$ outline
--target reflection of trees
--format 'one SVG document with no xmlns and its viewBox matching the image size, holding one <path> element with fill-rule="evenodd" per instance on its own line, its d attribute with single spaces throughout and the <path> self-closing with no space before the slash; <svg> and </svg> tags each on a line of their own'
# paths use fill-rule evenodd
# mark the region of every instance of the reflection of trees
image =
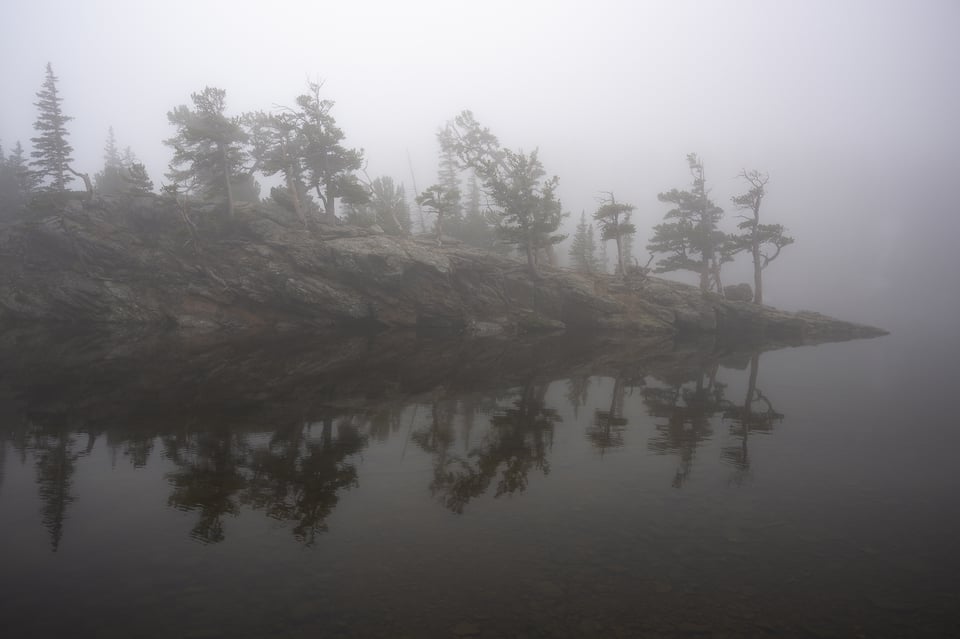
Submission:
<svg viewBox="0 0 960 639">
<path fill-rule="evenodd" d="M 93 435 L 88 435 L 86 445 L 78 450 L 78 440 L 70 431 L 56 423 L 45 423 L 41 420 L 35 418 L 27 425 L 26 429 L 15 442 L 25 460 L 27 453 L 32 454 L 36 472 L 36 480 L 42 505 L 41 510 L 42 524 L 50 533 L 52 550 L 56 553 L 62 539 L 68 507 L 77 499 L 72 490 L 77 461 L 80 457 L 89 453 L 93 446 L 95 439 Z"/>
<path fill-rule="evenodd" d="M 712 436 L 711 417 L 723 408 L 725 385 L 716 381 L 717 363 L 696 372 L 693 382 L 682 379 L 673 380 L 668 387 L 650 387 L 643 389 L 642 394 L 650 415 L 667 421 L 655 425 L 657 433 L 648 444 L 649 449 L 660 454 L 676 454 L 679 458 L 679 464 L 673 482 L 673 487 L 681 487 L 690 475 L 696 451 L 700 444 Z"/>
<path fill-rule="evenodd" d="M 425 450 L 434 454 L 434 476 L 430 489 L 445 506 L 456 513 L 461 513 L 470 500 L 485 493 L 499 476 L 494 494 L 497 498 L 525 490 L 530 472 L 535 469 L 547 474 L 549 470 L 547 454 L 552 441 L 554 423 L 561 420 L 555 409 L 545 407 L 546 386 L 529 383 L 523 387 L 511 407 L 495 411 L 491 416 L 489 431 L 464 455 L 450 454 L 446 436 L 452 429 L 444 422 L 433 419 L 428 433 L 415 440 Z"/>
<path fill-rule="evenodd" d="M 227 515 L 237 515 L 240 505 L 249 505 L 275 519 L 292 523 L 294 537 L 308 545 L 314 543 L 317 533 L 326 530 L 326 519 L 339 501 L 339 492 L 357 484 L 357 469 L 344 459 L 363 449 L 368 440 L 349 419 L 337 422 L 335 436 L 333 417 L 321 421 L 319 436 L 314 436 L 315 424 L 293 425 L 276 430 L 266 443 L 254 442 L 250 436 L 223 431 L 210 431 L 169 436 L 163 439 L 167 457 L 178 466 L 178 470 L 169 474 L 168 478 L 174 489 L 168 501 L 170 505 L 186 511 L 199 511 L 200 517 L 190 534 L 195 538 L 208 544 L 224 540 L 224 520 Z"/>
<path fill-rule="evenodd" d="M 771 432 L 775 423 L 782 421 L 784 416 L 776 412 L 770 401 L 757 387 L 760 353 L 756 352 L 751 356 L 747 391 L 742 406 L 728 402 L 723 412 L 724 419 L 732 419 L 731 434 L 740 439 L 739 445 L 726 447 L 722 451 L 723 459 L 734 467 L 738 480 L 743 478 L 749 471 L 751 462 L 748 445 L 750 432 Z"/>
<path fill-rule="evenodd" d="M 293 533 L 296 539 L 311 546 L 315 541 L 317 533 L 327 531 L 326 520 L 339 501 L 339 491 L 358 485 L 356 466 L 344 461 L 346 457 L 362 450 L 367 441 L 350 421 L 338 421 L 335 439 L 333 435 L 333 419 L 323 419 L 319 440 L 311 437 L 312 425 L 282 429 L 275 432 L 267 445 L 253 450 L 249 468 L 253 472 L 243 497 L 243 502 L 263 511 L 276 520 L 294 522 Z"/>
<path fill-rule="evenodd" d="M 185 511 L 199 511 L 200 515 L 191 532 L 193 538 L 208 543 L 215 543 L 224 540 L 224 517 L 239 513 L 237 493 L 247 485 L 242 466 L 248 452 L 244 436 L 224 430 L 179 434 L 164 438 L 164 444 L 168 458 L 178 466 L 178 470 L 168 474 L 168 479 L 174 489 L 168 500 L 169 505 Z"/>
<path fill-rule="evenodd" d="M 623 377 L 619 376 L 614 379 L 614 385 L 608 410 L 595 410 L 593 421 L 587 430 L 587 439 L 600 451 L 601 455 L 609 448 L 621 447 L 624 443 L 623 432 L 628 423 L 627 419 L 623 417 L 623 408 L 625 384 Z"/>
</svg>

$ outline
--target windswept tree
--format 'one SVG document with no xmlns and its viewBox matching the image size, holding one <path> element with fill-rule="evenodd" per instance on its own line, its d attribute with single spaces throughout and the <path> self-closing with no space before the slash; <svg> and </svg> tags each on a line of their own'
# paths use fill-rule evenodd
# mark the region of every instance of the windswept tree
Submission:
<svg viewBox="0 0 960 639">
<path fill-rule="evenodd" d="M 699 275 L 701 290 L 705 292 L 715 286 L 722 293 L 719 275 L 720 265 L 731 258 L 731 251 L 727 249 L 728 237 L 717 228 L 724 211 L 710 200 L 705 184 L 703 162 L 692 152 L 686 157 L 693 180 L 692 190 L 687 191 L 673 190 L 658 194 L 658 200 L 674 205 L 665 215 L 666 221 L 654 227 L 654 234 L 647 246 L 649 252 L 667 254 L 656 264 L 655 271 L 659 273 L 681 270 L 693 271 Z"/>
<path fill-rule="evenodd" d="M 618 274 L 622 277 L 626 277 L 625 246 L 625 240 L 636 232 L 636 228 L 630 221 L 631 215 L 635 207 L 631 203 L 617 202 L 613 193 L 608 191 L 601 201 L 601 205 L 594 214 L 594 218 L 598 221 L 601 231 L 601 241 L 605 242 L 614 239 L 617 249 L 617 266 Z"/>
<path fill-rule="evenodd" d="M 588 223 L 583 211 L 580 220 L 572 239 L 569 255 L 573 269 L 588 274 L 600 273 L 601 266 L 597 254 L 597 248 L 594 233 L 593 225 Z"/>
<path fill-rule="evenodd" d="M 409 205 L 407 201 L 404 186 L 396 184 L 390 176 L 380 176 L 365 184 L 368 191 L 367 202 L 347 203 L 345 219 L 347 223 L 360 226 L 368 226 L 378 225 L 386 233 L 392 235 L 407 235 L 411 232 L 412 224 Z"/>
<path fill-rule="evenodd" d="M 786 235 L 784 226 L 780 224 L 760 224 L 760 210 L 765 194 L 765 188 L 769 178 L 768 174 L 743 170 L 739 176 L 748 184 L 749 189 L 746 193 L 733 197 L 732 202 L 738 209 L 747 213 L 738 216 L 741 221 L 738 226 L 742 233 L 731 238 L 736 249 L 750 251 L 754 269 L 754 304 L 763 304 L 762 271 L 778 256 L 784 247 L 794 243 L 794 239 Z"/>
<path fill-rule="evenodd" d="M 285 192 L 295 213 L 304 225 L 307 225 L 308 194 L 304 179 L 306 170 L 304 164 L 307 139 L 300 126 L 301 122 L 294 113 L 286 112 L 278 114 L 261 112 L 244 114 L 243 120 L 246 124 L 252 149 L 251 154 L 254 160 L 254 169 L 267 176 L 281 174 L 284 180 Z"/>
<path fill-rule="evenodd" d="M 203 91 L 191 94 L 193 109 L 181 104 L 168 114 L 168 120 L 176 129 L 176 135 L 163 142 L 175 151 L 167 176 L 178 186 L 196 188 L 204 199 L 214 200 L 221 199 L 225 202 L 228 214 L 233 215 L 235 204 L 235 188 L 245 181 L 249 181 L 249 175 L 245 166 L 247 155 L 243 145 L 247 138 L 238 118 L 226 116 L 225 90 L 207 86 Z"/>
<path fill-rule="evenodd" d="M 52 71 L 52 67 L 49 62 L 46 67 L 46 76 L 41 89 L 37 94 L 38 101 L 34 103 L 39 111 L 33 128 L 39 133 L 37 137 L 31 138 L 34 148 L 30 165 L 35 168 L 35 172 L 39 180 L 49 180 L 48 188 L 53 191 L 65 191 L 67 185 L 73 178 L 69 175 L 73 149 L 67 141 L 66 123 L 74 119 L 63 114 L 61 107 L 62 100 L 57 89 L 57 78 Z"/>
<path fill-rule="evenodd" d="M 433 212 L 436 217 L 434 231 L 438 247 L 442 245 L 443 225 L 458 209 L 460 200 L 460 194 L 458 189 L 448 190 L 441 184 L 434 184 L 423 191 L 416 199 L 417 204 Z"/>
<path fill-rule="evenodd" d="M 503 241 L 516 245 L 524 251 L 530 271 L 536 274 L 539 251 L 543 250 L 549 253 L 554 245 L 567 237 L 557 232 L 564 216 L 561 205 L 556 195 L 558 177 L 547 177 L 536 151 L 526 153 L 502 148 L 497 138 L 487 128 L 480 125 L 470 111 L 463 111 L 440 134 L 441 145 L 454 151 L 459 159 L 461 167 L 474 169 L 498 214 L 498 233 Z"/>
<path fill-rule="evenodd" d="M 357 173 L 363 166 L 363 150 L 347 149 L 342 143 L 345 137 L 330 112 L 335 102 L 320 97 L 321 82 L 310 82 L 309 92 L 296 98 L 297 109 L 292 112 L 299 128 L 298 134 L 302 136 L 303 166 L 308 187 L 314 190 L 324 209 L 326 221 L 331 223 L 336 221 L 336 199 L 340 198 L 349 203 L 362 202 L 368 195 L 358 179 Z"/>
</svg>

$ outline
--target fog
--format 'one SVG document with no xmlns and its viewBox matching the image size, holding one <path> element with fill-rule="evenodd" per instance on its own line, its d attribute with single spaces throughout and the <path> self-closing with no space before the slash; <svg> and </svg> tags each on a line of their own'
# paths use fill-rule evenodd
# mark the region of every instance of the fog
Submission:
<svg viewBox="0 0 960 639">
<path fill-rule="evenodd" d="M 735 176 L 744 169 L 770 173 L 763 221 L 784 224 L 797 240 L 765 273 L 765 302 L 790 309 L 809 309 L 897 329 L 911 321 L 949 329 L 960 306 L 955 244 L 960 228 L 954 184 L 960 165 L 955 147 L 960 135 L 960 45 L 954 32 L 960 21 L 960 4 L 952 1 L 905 2 L 411 2 L 300 3 L 296 2 L 63 2 L 7 0 L 3 9 L 5 32 L 0 44 L 0 139 L 7 150 L 19 139 L 28 148 L 36 113 L 33 103 L 49 61 L 57 74 L 78 171 L 99 171 L 108 127 L 113 126 L 120 148 L 130 145 L 159 184 L 172 154 L 161 142 L 173 134 L 165 114 L 207 85 L 226 89 L 230 114 L 291 104 L 309 79 L 320 79 L 350 146 L 364 148 L 369 176 L 391 175 L 412 193 L 411 163 L 420 189 L 437 180 L 437 129 L 463 109 L 469 109 L 510 148 L 537 149 L 548 173 L 560 176 L 559 192 L 572 230 L 581 210 L 594 211 L 600 191 L 609 191 L 637 206 L 635 252 L 642 259 L 651 228 L 669 208 L 657 200 L 657 192 L 689 187 L 686 153 L 701 155 L 713 200 L 726 209 L 725 230 L 736 227 L 730 197 L 745 190 Z M 750 281 L 748 257 L 742 254 L 726 273 L 725 282 Z"/>
</svg>

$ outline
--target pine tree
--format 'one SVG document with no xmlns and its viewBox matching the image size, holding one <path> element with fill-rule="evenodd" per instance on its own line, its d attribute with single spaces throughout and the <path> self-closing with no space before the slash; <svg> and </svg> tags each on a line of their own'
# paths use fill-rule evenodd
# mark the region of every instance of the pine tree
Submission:
<svg viewBox="0 0 960 639">
<path fill-rule="evenodd" d="M 793 243 L 794 239 L 786 235 L 784 226 L 780 224 L 760 224 L 760 211 L 769 175 L 755 171 L 744 171 L 739 175 L 750 187 L 747 193 L 731 198 L 738 210 L 749 212 L 748 215 L 740 215 L 741 221 L 738 226 L 742 233 L 731 238 L 735 250 L 746 250 L 750 252 L 754 268 L 754 304 L 763 304 L 763 294 L 762 271 L 778 256 L 783 248 Z M 764 252 L 767 246 L 772 247 L 773 253 Z"/>
<path fill-rule="evenodd" d="M 498 140 L 487 128 L 480 125 L 470 111 L 463 111 L 443 131 L 440 144 L 456 153 L 461 166 L 472 168 L 483 182 L 485 191 L 498 211 L 498 234 L 503 241 L 517 245 L 525 253 L 528 266 L 532 273 L 537 273 L 538 254 L 543 251 L 549 252 L 555 244 L 562 241 L 566 236 L 557 232 L 565 214 L 556 195 L 558 180 L 556 176 L 548 178 L 536 150 L 530 153 L 502 148 Z"/>
<path fill-rule="evenodd" d="M 190 94 L 195 108 L 180 105 L 168 114 L 168 120 L 177 130 L 176 135 L 163 142 L 175 150 L 167 175 L 180 190 L 198 189 L 202 198 L 210 200 L 223 198 L 227 212 L 232 215 L 234 211 L 235 187 L 246 180 L 245 162 L 248 157 L 242 144 L 247 137 L 238 120 L 225 115 L 225 90 L 207 87 L 202 92 Z"/>
<path fill-rule="evenodd" d="M 614 239 L 617 249 L 617 273 L 623 278 L 626 274 L 626 262 L 627 254 L 624 248 L 624 240 L 636 232 L 635 226 L 630 222 L 631 213 L 636 208 L 630 203 L 617 202 L 613 193 L 607 193 L 601 205 L 594 214 L 594 218 L 598 221 L 601 231 L 601 241 L 605 242 Z"/>
<path fill-rule="evenodd" d="M 569 253 L 572 266 L 577 271 L 589 274 L 594 274 L 600 270 L 600 265 L 596 255 L 596 248 L 592 223 L 588 225 L 584 212 L 582 212 L 579 223 L 574 234 Z"/>
<path fill-rule="evenodd" d="M 303 160 L 307 184 L 314 191 L 323 205 L 326 221 L 331 222 L 336 220 L 335 200 L 340 197 L 345 203 L 361 203 L 368 195 L 355 174 L 363 165 L 363 150 L 345 148 L 342 143 L 345 137 L 330 112 L 335 103 L 331 100 L 320 98 L 321 83 L 311 82 L 309 86 L 310 92 L 297 97 L 298 108 L 294 113 L 299 127 L 298 134 L 303 136 Z"/>
<path fill-rule="evenodd" d="M 460 169 L 455 149 L 441 143 L 450 134 L 447 130 L 442 130 L 437 133 L 438 140 L 441 140 L 438 173 L 438 183 L 447 192 L 460 191 Z M 449 211 L 446 223 L 452 235 L 457 235 L 463 218 L 463 204 L 458 200 L 454 207 Z"/>
<path fill-rule="evenodd" d="M 73 149 L 67 142 L 66 123 L 73 119 L 63 114 L 61 108 L 62 99 L 57 90 L 57 78 L 52 71 L 52 67 L 49 62 L 46 67 L 46 77 L 41 89 L 37 94 L 38 101 L 34 103 L 38 110 L 38 115 L 33 127 L 38 132 L 38 136 L 31 139 L 35 150 L 30 154 L 34 159 L 29 165 L 37 168 L 35 172 L 39 180 L 50 180 L 48 188 L 54 191 L 66 191 L 66 186 L 73 178 L 69 173 L 69 164 L 74 160 L 71 156 Z"/>
<path fill-rule="evenodd" d="M 458 189 L 448 190 L 442 185 L 434 184 L 423 191 L 416 199 L 416 203 L 433 211 L 436 216 L 434 231 L 438 247 L 442 245 L 442 238 L 444 231 L 444 224 L 459 206 L 460 194 Z"/>
<path fill-rule="evenodd" d="M 658 195 L 659 201 L 675 205 L 665 215 L 665 222 L 655 226 L 653 236 L 646 248 L 652 253 L 668 254 L 658 262 L 655 271 L 660 273 L 678 270 L 689 270 L 699 274 L 701 291 L 708 291 L 713 285 L 722 292 L 720 281 L 720 265 L 732 258 L 727 236 L 717 228 L 724 211 L 710 200 L 705 185 L 703 162 L 693 153 L 686 156 L 693 180 L 692 191 L 680 191 L 676 189 Z"/>
</svg>

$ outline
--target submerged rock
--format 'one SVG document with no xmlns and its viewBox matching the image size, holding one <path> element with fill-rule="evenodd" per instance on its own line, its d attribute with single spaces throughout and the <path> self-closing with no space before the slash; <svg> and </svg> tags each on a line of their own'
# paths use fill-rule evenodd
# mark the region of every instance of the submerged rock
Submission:
<svg viewBox="0 0 960 639">
<path fill-rule="evenodd" d="M 50 201 L 0 228 L 0 320 L 169 325 L 187 328 L 216 329 L 291 325 L 359 329 L 410 328 L 481 334 L 582 330 L 670 336 L 680 333 L 725 333 L 795 342 L 876 335 L 883 331 L 814 314 L 793 314 L 702 293 L 693 287 L 656 278 L 621 281 L 611 276 L 585 276 L 544 266 L 535 276 L 519 261 L 460 245 L 435 246 L 435 242 L 351 227 L 317 225 L 309 229 L 291 226 L 249 207 L 226 219 L 207 212 L 196 230 L 189 229 L 170 200 L 154 196 L 117 199 L 101 198 L 82 206 L 76 201 Z"/>
</svg>

